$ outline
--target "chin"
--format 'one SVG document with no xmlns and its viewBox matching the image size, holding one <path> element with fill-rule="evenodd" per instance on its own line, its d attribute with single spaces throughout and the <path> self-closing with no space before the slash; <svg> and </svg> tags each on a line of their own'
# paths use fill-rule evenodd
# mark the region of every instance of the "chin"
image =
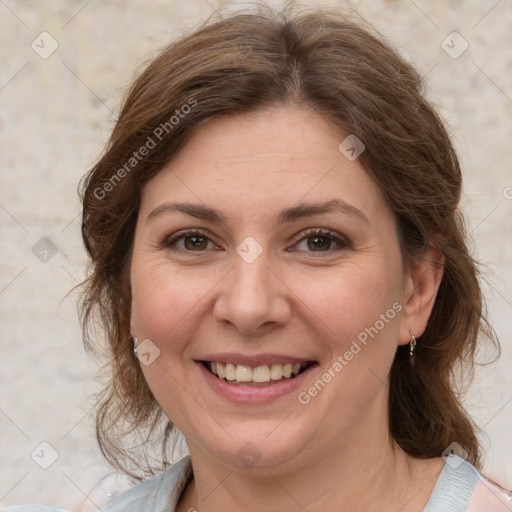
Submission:
<svg viewBox="0 0 512 512">
<path fill-rule="evenodd" d="M 313 435 L 305 425 L 292 425 L 277 418 L 273 421 L 265 420 L 265 425 L 257 425 L 261 422 L 250 422 L 246 421 L 230 425 L 228 429 L 229 433 L 221 429 L 218 436 L 211 437 L 211 430 L 208 436 L 203 437 L 200 433 L 196 433 L 195 438 L 200 438 L 198 443 L 189 443 L 191 454 L 197 449 L 201 451 L 206 450 L 216 459 L 223 462 L 226 466 L 236 468 L 240 470 L 246 469 L 255 471 L 281 468 L 286 471 L 287 465 L 296 467 L 296 460 L 303 459 L 308 455 Z"/>
</svg>

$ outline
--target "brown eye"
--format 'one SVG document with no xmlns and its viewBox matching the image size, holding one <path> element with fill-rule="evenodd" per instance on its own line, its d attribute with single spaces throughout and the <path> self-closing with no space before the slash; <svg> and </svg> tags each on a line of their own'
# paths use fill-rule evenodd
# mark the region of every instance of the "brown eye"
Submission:
<svg viewBox="0 0 512 512">
<path fill-rule="evenodd" d="M 202 252 L 210 248 L 214 248 L 215 244 L 204 233 L 197 231 L 191 230 L 186 232 L 182 232 L 167 238 L 163 243 L 164 247 L 185 252 Z M 212 244 L 209 248 L 208 244 Z"/>
<path fill-rule="evenodd" d="M 198 236 L 183 236 L 184 245 L 187 250 L 201 250 L 206 248 L 208 244 L 208 240 L 206 237 Z"/>
<path fill-rule="evenodd" d="M 316 228 L 300 234 L 297 238 L 298 242 L 293 250 L 298 250 L 308 252 L 326 252 L 330 253 L 351 247 L 350 242 L 344 237 L 335 233 Z"/>
<path fill-rule="evenodd" d="M 324 236 L 315 236 L 313 237 L 308 237 L 308 248 L 313 251 L 317 251 L 328 250 L 331 246 L 332 240 Z"/>
</svg>

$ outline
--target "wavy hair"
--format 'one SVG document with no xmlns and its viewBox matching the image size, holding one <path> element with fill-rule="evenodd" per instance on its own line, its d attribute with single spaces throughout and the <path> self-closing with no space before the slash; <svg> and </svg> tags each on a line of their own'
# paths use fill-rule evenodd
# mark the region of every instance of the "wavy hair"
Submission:
<svg viewBox="0 0 512 512">
<path fill-rule="evenodd" d="M 130 258 L 142 187 L 186 144 L 201 121 L 219 116 L 250 112 L 282 104 L 294 104 L 312 109 L 363 141 L 367 149 L 358 158 L 384 194 L 396 217 L 404 262 L 415 262 L 429 244 L 435 244 L 444 255 L 444 273 L 428 326 L 418 342 L 415 367 L 410 368 L 407 347 L 399 347 L 392 365 L 389 386 L 389 424 L 392 437 L 409 455 L 420 458 L 439 456 L 454 440 L 468 452 L 468 461 L 479 466 L 479 449 L 475 426 L 463 407 L 453 378 L 461 363 L 472 369 L 480 333 L 497 344 L 496 337 L 486 319 L 477 266 L 469 252 L 463 218 L 458 208 L 462 181 L 459 162 L 444 124 L 425 96 L 421 76 L 377 32 L 358 21 L 324 11 L 275 13 L 267 9 L 210 21 L 164 48 L 137 77 L 127 94 L 103 155 L 80 183 L 83 206 L 82 235 L 91 262 L 82 293 L 80 307 L 86 347 L 98 354 L 106 349 L 106 367 L 109 377 L 98 399 L 97 436 L 102 452 L 111 464 L 133 475 L 152 474 L 168 466 L 167 455 L 173 427 L 155 400 L 132 353 L 130 330 Z M 155 143 L 143 159 L 133 155 L 148 143 L 149 136 Z M 150 457 L 150 449 L 161 444 L 162 455 Z"/>
</svg>

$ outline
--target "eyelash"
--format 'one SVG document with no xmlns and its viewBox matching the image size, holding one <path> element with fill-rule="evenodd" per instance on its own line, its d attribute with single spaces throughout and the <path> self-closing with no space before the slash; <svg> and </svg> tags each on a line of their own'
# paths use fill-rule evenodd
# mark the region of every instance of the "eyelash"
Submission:
<svg viewBox="0 0 512 512">
<path fill-rule="evenodd" d="M 297 244 L 306 239 L 317 237 L 326 238 L 330 241 L 338 244 L 339 248 L 334 250 L 329 249 L 326 251 L 304 251 L 313 253 L 317 252 L 324 253 L 329 253 L 352 247 L 348 239 L 333 232 L 328 230 L 317 228 L 310 228 L 294 237 L 293 241 Z M 171 247 L 178 241 L 190 237 L 200 237 L 212 242 L 207 233 L 197 229 L 190 229 L 177 234 L 171 238 L 167 237 L 163 242 L 163 247 L 190 253 L 197 252 L 205 252 L 205 250 L 199 251 L 195 251 L 184 249 L 178 249 Z"/>
</svg>

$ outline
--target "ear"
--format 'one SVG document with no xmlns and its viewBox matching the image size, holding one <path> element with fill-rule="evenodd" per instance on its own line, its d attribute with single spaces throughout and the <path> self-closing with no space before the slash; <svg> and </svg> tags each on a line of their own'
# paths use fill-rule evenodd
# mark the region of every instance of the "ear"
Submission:
<svg viewBox="0 0 512 512">
<path fill-rule="evenodd" d="M 444 264 L 444 255 L 436 245 L 431 244 L 425 251 L 422 257 L 414 262 L 406 274 L 404 281 L 403 310 L 401 320 L 398 344 L 403 345 L 410 343 L 411 337 L 409 330 L 413 330 L 417 339 L 424 333 L 435 302 L 438 290 L 443 276 Z"/>
</svg>

